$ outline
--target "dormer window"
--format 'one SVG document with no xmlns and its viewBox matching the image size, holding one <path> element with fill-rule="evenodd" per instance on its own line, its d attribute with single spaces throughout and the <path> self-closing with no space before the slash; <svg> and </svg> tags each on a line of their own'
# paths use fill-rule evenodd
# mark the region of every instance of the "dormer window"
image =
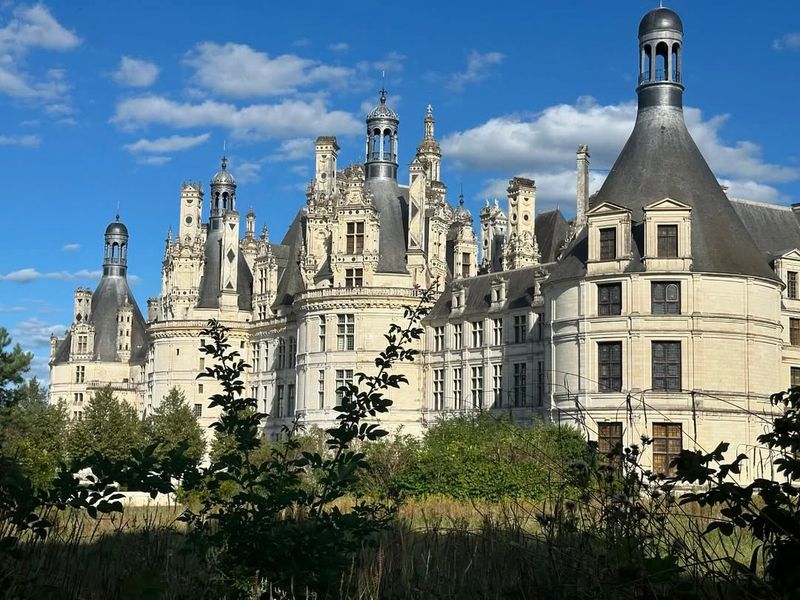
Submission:
<svg viewBox="0 0 800 600">
<path fill-rule="evenodd" d="M 465 305 L 466 295 L 465 289 L 461 288 L 462 289 L 454 289 L 452 293 L 452 311 L 463 309 Z"/>
<path fill-rule="evenodd" d="M 657 225 L 657 256 L 660 258 L 678 258 L 678 225 Z"/>
<path fill-rule="evenodd" d="M 616 259 L 617 233 L 617 229 L 614 227 L 600 229 L 600 260 L 612 260 Z"/>
<path fill-rule="evenodd" d="M 646 270 L 661 271 L 687 271 L 691 269 L 692 262 L 691 255 L 691 207 L 675 200 L 665 198 L 644 207 L 644 234 L 645 250 L 643 258 Z"/>
</svg>

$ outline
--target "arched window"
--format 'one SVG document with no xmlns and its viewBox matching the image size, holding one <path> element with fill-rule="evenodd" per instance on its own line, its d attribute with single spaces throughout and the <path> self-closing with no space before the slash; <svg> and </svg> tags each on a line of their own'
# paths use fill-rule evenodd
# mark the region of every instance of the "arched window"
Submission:
<svg viewBox="0 0 800 600">
<path fill-rule="evenodd" d="M 222 197 L 222 206 L 223 210 L 227 210 L 228 206 L 228 194 L 227 192 L 223 192 Z"/>
<path fill-rule="evenodd" d="M 215 195 L 213 209 L 215 213 L 219 211 L 220 195 L 218 191 Z"/>
<path fill-rule="evenodd" d="M 669 52 L 667 44 L 664 42 L 660 42 L 656 47 L 655 81 L 664 81 L 668 79 L 667 65 Z"/>
<path fill-rule="evenodd" d="M 379 129 L 375 129 L 372 133 L 372 143 L 371 158 L 374 160 L 379 160 L 381 157 L 381 133 Z"/>
<path fill-rule="evenodd" d="M 681 81 L 680 56 L 680 44 L 675 42 L 672 46 L 671 63 L 671 76 L 672 81 L 679 82 Z"/>
<path fill-rule="evenodd" d="M 124 262 L 127 258 L 127 244 L 123 243 L 122 245 L 121 243 L 120 256 L 120 260 Z"/>
<path fill-rule="evenodd" d="M 114 263 L 119 262 L 119 244 L 115 242 L 114 242 L 111 247 L 111 262 Z"/>
<path fill-rule="evenodd" d="M 391 130 L 387 128 L 383 133 L 383 156 L 384 160 L 393 160 L 394 158 L 393 139 Z"/>
<path fill-rule="evenodd" d="M 652 47 L 649 45 L 645 45 L 643 49 L 642 64 L 642 69 L 641 82 L 652 81 Z"/>
</svg>

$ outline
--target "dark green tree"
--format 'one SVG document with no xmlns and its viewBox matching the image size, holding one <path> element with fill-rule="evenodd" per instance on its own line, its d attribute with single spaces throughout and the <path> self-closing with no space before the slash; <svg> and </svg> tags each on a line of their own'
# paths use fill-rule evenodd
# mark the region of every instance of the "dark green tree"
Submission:
<svg viewBox="0 0 800 600">
<path fill-rule="evenodd" d="M 106 459 L 114 461 L 124 461 L 130 458 L 134 449 L 144 446 L 144 427 L 134 408 L 125 402 L 116 398 L 110 385 L 97 391 L 91 398 L 85 411 L 83 421 L 73 422 L 68 438 L 68 449 L 70 457 L 74 460 L 84 460 L 96 452 Z"/>
<path fill-rule="evenodd" d="M 18 399 L 19 388 L 23 382 L 23 376 L 29 370 L 32 354 L 23 352 L 19 344 L 15 344 L 12 349 L 8 349 L 12 342 L 8 331 L 0 326 L 0 407 L 12 403 Z"/>
<path fill-rule="evenodd" d="M 66 459 L 66 434 L 68 424 L 66 410 L 63 404 L 54 405 L 47 402 L 45 388 L 34 378 L 17 389 L 18 399 L 13 403 L 0 409 L 0 452 L 6 457 L 14 461 L 23 475 L 30 479 L 35 488 L 44 489 L 53 481 L 59 465 Z"/>
<path fill-rule="evenodd" d="M 196 466 L 204 457 L 206 445 L 203 430 L 192 410 L 187 403 L 183 392 L 176 388 L 172 388 L 145 422 L 145 432 L 148 444 L 157 444 L 154 454 L 159 459 L 163 459 L 175 452 L 183 442 L 188 443 L 184 454 L 191 464 Z"/>
</svg>

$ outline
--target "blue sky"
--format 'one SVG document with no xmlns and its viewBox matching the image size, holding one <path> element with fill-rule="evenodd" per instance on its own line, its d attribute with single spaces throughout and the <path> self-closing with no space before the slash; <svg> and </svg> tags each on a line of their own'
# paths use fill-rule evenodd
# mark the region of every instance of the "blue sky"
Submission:
<svg viewBox="0 0 800 600">
<path fill-rule="evenodd" d="M 131 232 L 130 271 L 140 308 L 160 290 L 160 262 L 167 228 L 177 223 L 179 187 L 186 180 L 207 182 L 217 168 L 224 141 L 239 188 L 239 209 L 253 208 L 276 240 L 304 201 L 303 191 L 313 168 L 313 139 L 318 135 L 338 135 L 341 166 L 362 159 L 364 114 L 375 104 L 384 71 L 391 105 L 399 112 L 401 181 L 421 135 L 425 105 L 433 104 L 443 153 L 443 176 L 453 202 L 462 183 L 467 205 L 475 214 L 486 198 L 503 196 L 507 179 L 518 174 L 536 178 L 538 207 L 574 212 L 574 152 L 578 143 L 590 144 L 593 190 L 599 186 L 630 131 L 634 118 L 638 20 L 657 2 L 633 1 L 391 3 L 94 1 L 27 4 L 0 1 L 0 158 L 4 182 L 4 233 L 0 255 L 0 324 L 36 356 L 34 373 L 46 378 L 49 332 L 61 334 L 70 323 L 73 288 L 96 285 L 101 265 L 102 233 L 118 207 Z M 778 0 L 711 2 L 677 0 L 667 4 L 681 14 L 686 29 L 684 67 L 686 118 L 693 135 L 718 177 L 739 197 L 785 204 L 800 200 L 800 126 L 795 107 L 800 89 L 800 15 Z"/>
</svg>

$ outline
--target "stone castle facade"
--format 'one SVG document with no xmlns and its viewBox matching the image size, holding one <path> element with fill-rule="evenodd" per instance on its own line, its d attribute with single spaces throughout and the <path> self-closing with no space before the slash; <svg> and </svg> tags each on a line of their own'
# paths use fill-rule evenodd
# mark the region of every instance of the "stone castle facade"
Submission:
<svg viewBox="0 0 800 600">
<path fill-rule="evenodd" d="M 146 416 L 174 386 L 182 389 L 205 426 L 218 416 L 206 406 L 215 384 L 195 377 L 205 366 L 200 332 L 212 317 L 229 327 L 231 342 L 251 365 L 245 384 L 266 414 L 265 435 L 274 436 L 299 413 L 307 425 L 329 426 L 336 415 L 337 389 L 361 371 L 371 372 L 390 323 L 400 321 L 404 305 L 416 304 L 420 288 L 435 287 L 439 297 L 427 321 L 420 361 L 398 366 L 410 384 L 392 395 L 395 403 L 383 424 L 415 434 L 451 412 L 485 409 L 506 413 L 525 423 L 537 419 L 577 424 L 602 446 L 637 443 L 643 434 L 655 441 L 644 461 L 662 472 L 680 448 L 712 448 L 723 439 L 750 457 L 744 477 L 763 476 L 763 457 L 754 442 L 770 412 L 769 394 L 800 382 L 800 209 L 728 199 L 685 128 L 682 109 L 683 26 L 676 12 L 660 7 L 644 16 L 639 29 L 639 109 L 635 129 L 599 192 L 588 195 L 589 148 L 578 147 L 576 217 L 568 223 L 559 211 L 537 212 L 535 182 L 516 176 L 509 181 L 507 207 L 489 203 L 479 212 L 478 236 L 462 195 L 454 207 L 441 180 L 441 156 L 432 108 L 425 113 L 422 137 L 404 182 L 398 179 L 398 115 L 388 106 L 385 90 L 366 120 L 365 163 L 338 169 L 336 138 L 319 136 L 315 145 L 315 172 L 302 207 L 280 242 L 271 241 L 250 210 L 241 225 L 236 182 L 224 159 L 206 194 L 199 183 L 183 183 L 179 200 L 179 227 L 165 242 L 161 295 L 148 301 L 145 321 L 126 283 L 128 232 L 118 218 L 105 232 L 104 275 L 96 291 L 77 289 L 73 324 L 63 340 L 51 340 L 51 398 L 65 400 L 76 419 L 94 389 L 107 382 Z"/>
</svg>

